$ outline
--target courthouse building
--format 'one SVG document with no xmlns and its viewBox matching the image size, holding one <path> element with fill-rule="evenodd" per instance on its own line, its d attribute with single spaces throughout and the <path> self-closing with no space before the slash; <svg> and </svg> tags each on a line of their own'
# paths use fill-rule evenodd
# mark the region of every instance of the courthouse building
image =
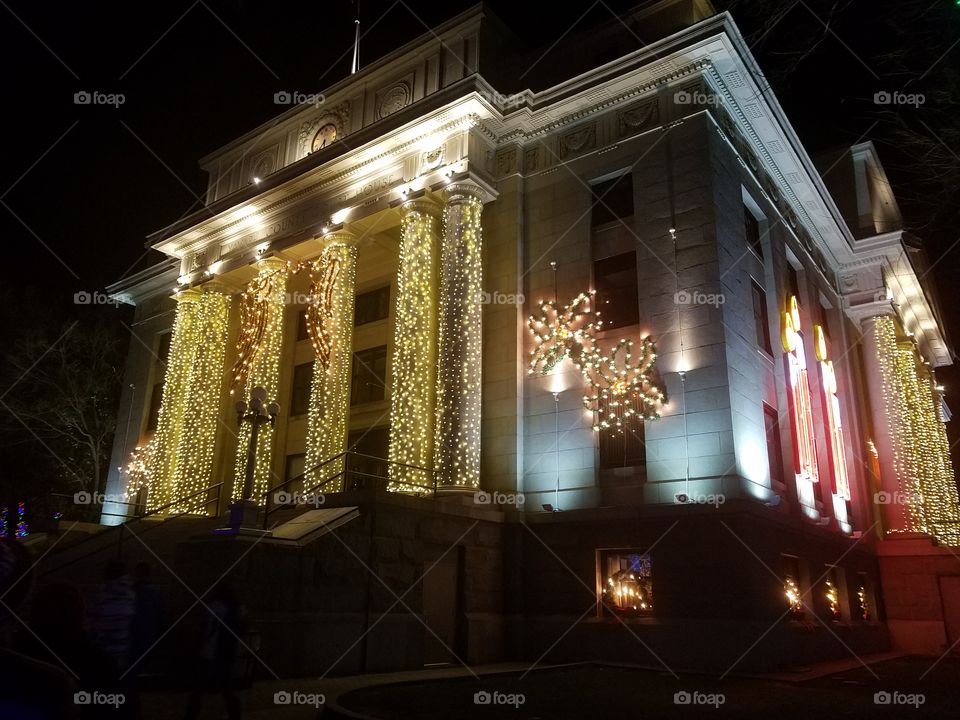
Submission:
<svg viewBox="0 0 960 720">
<path fill-rule="evenodd" d="M 960 510 L 943 422 L 948 415 L 934 369 L 952 362 L 921 244 L 905 230 L 876 150 L 869 141 L 813 160 L 794 131 L 730 15 L 715 13 L 707 0 L 646 2 L 620 20 L 565 36 L 556 48 L 525 49 L 480 5 L 327 88 L 200 160 L 209 177 L 205 207 L 147 239 L 167 259 L 109 288 L 136 311 L 107 492 L 132 498 L 105 508 L 104 523 L 147 511 L 162 517 L 214 516 L 243 495 L 250 427 L 234 410 L 259 385 L 280 405 L 276 423 L 261 427 L 251 500 L 262 507 L 257 531 L 186 533 L 175 557 L 184 576 L 200 577 L 227 557 L 243 558 L 238 570 L 270 664 L 294 673 L 412 667 L 431 661 L 602 658 L 714 667 L 787 664 L 892 646 L 937 653 L 960 638 L 960 572 L 949 548 L 960 544 Z"/>
</svg>

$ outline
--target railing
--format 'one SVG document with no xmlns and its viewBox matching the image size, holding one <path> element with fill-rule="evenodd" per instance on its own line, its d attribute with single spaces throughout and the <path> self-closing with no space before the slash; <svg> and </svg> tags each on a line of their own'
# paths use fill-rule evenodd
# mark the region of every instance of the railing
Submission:
<svg viewBox="0 0 960 720">
<path fill-rule="evenodd" d="M 181 510 L 168 515 L 158 522 L 135 534 L 130 527 L 134 523 L 165 512 L 171 508 L 188 502 L 197 496 L 205 493 L 209 495 L 211 491 L 216 490 L 214 496 L 190 506 L 196 508 L 205 508 L 212 504 L 216 504 L 215 516 L 220 516 L 220 490 L 225 483 L 221 482 L 193 492 L 139 516 L 132 517 L 125 522 L 109 527 L 105 530 L 85 538 L 54 553 L 50 553 L 52 558 L 75 549 L 96 540 L 106 537 L 111 533 L 117 533 L 116 549 L 119 557 L 122 550 L 123 532 L 128 532 L 138 537 L 170 520 L 194 513 L 192 510 Z M 102 546 L 49 570 L 44 571 L 41 576 L 50 574 L 111 547 L 113 543 L 107 543 Z M 103 513 L 110 515 L 119 515 L 112 513 Z"/>
<path fill-rule="evenodd" d="M 389 471 L 384 475 L 362 471 L 351 465 L 351 459 L 360 459 L 381 465 L 407 468 L 425 473 L 432 478 L 432 483 L 426 484 L 405 481 L 399 484 L 405 487 L 418 488 L 436 497 L 437 489 L 436 478 L 432 469 L 386 459 L 353 451 L 345 451 L 328 459 L 296 476 L 274 486 L 264 492 L 263 530 L 269 530 L 269 517 L 276 511 L 290 508 L 290 504 L 274 505 L 272 501 L 277 493 L 284 492 L 297 483 L 302 483 L 305 479 L 339 460 L 343 460 L 342 468 L 309 487 L 294 491 L 303 496 L 317 495 L 320 490 L 338 478 L 344 478 L 343 490 L 362 489 L 368 480 L 377 486 L 385 486 L 390 482 Z"/>
</svg>

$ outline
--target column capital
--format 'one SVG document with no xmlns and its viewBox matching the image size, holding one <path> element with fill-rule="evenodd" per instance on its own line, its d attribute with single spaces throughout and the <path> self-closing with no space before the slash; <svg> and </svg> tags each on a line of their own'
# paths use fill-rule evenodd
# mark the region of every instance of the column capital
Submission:
<svg viewBox="0 0 960 720">
<path fill-rule="evenodd" d="M 180 304 L 196 302 L 200 299 L 202 292 L 201 287 L 193 287 L 178 289 L 173 293 L 172 297 Z"/>
<path fill-rule="evenodd" d="M 849 318 L 860 325 L 861 329 L 865 328 L 868 322 L 882 316 L 891 316 L 896 315 L 896 311 L 892 301 L 884 298 L 884 299 L 853 305 L 847 305 L 846 309 L 846 313 Z"/>
<path fill-rule="evenodd" d="M 447 204 L 452 205 L 467 202 L 474 200 L 483 203 L 491 199 L 490 193 L 480 185 L 469 180 L 453 182 L 444 190 L 444 197 Z"/>
<path fill-rule="evenodd" d="M 325 233 L 322 237 L 324 244 L 324 250 L 333 246 L 355 246 L 359 238 L 359 234 L 344 226 L 342 226 Z"/>
<path fill-rule="evenodd" d="M 442 216 L 443 208 L 442 204 L 430 195 L 423 194 L 423 195 L 403 201 L 399 206 L 402 218 L 414 212 L 425 214 L 438 219 Z"/>
<path fill-rule="evenodd" d="M 237 290 L 221 280 L 212 280 L 197 287 L 204 293 L 217 293 L 228 296 L 233 295 Z"/>
<path fill-rule="evenodd" d="M 276 270 L 285 269 L 289 266 L 287 261 L 275 256 L 269 256 L 271 257 L 261 258 L 254 263 L 254 267 L 258 272 L 264 270 Z"/>
</svg>

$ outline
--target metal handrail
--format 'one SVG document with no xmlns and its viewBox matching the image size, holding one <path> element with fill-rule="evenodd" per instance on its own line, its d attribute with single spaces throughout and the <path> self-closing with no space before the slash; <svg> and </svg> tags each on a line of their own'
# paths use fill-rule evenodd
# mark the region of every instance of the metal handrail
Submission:
<svg viewBox="0 0 960 720">
<path fill-rule="evenodd" d="M 338 459 L 345 458 L 344 468 L 321 481 L 299 492 L 306 496 L 313 493 L 339 477 L 346 477 L 348 473 L 381 480 L 389 480 L 389 476 L 380 476 L 349 469 L 348 462 L 350 457 L 359 457 L 400 467 L 404 467 L 427 472 L 433 477 L 433 484 L 427 485 L 405 481 L 404 485 L 422 488 L 433 492 L 436 498 L 437 486 L 434 470 L 406 463 L 398 462 L 375 456 L 348 450 L 340 453 L 324 461 L 316 466 L 265 491 L 263 521 L 262 525 L 264 530 L 268 529 L 268 519 L 272 513 L 287 506 L 271 506 L 270 499 L 274 492 L 282 489 L 297 481 L 301 481 L 308 475 Z"/>
<path fill-rule="evenodd" d="M 84 538 L 73 544 L 62 548 L 56 552 L 51 553 L 50 557 L 55 557 L 72 550 L 94 540 L 103 538 L 109 533 L 119 531 L 118 547 L 121 543 L 124 529 L 132 533 L 128 526 L 152 516 L 161 513 L 170 508 L 203 493 L 208 493 L 212 490 L 221 488 L 224 482 L 217 483 L 193 492 L 187 495 L 172 501 L 143 515 L 132 517 L 125 522 L 112 526 L 101 532 Z M 101 547 L 50 570 L 45 570 L 41 575 L 41 577 L 91 556 L 111 546 L 108 542 Z M 185 510 L 169 516 L 159 522 L 143 530 L 137 537 L 171 520 L 190 513 Z M 213 497 L 200 505 L 204 507 L 215 502 L 217 506 L 216 515 L 220 515 L 220 491 Z"/>
</svg>

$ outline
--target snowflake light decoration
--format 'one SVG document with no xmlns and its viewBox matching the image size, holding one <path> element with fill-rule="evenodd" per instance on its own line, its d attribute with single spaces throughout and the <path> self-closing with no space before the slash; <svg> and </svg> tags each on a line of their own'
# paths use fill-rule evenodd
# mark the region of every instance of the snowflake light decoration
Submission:
<svg viewBox="0 0 960 720">
<path fill-rule="evenodd" d="M 594 333 L 602 324 L 598 312 L 590 312 L 591 295 L 582 292 L 571 302 L 561 308 L 553 301 L 540 301 L 539 306 L 539 316 L 529 315 L 528 326 L 537 344 L 532 351 L 528 374 L 546 374 L 550 372 L 565 359 L 570 358 L 579 369 L 585 353 L 592 349 Z"/>
</svg>

